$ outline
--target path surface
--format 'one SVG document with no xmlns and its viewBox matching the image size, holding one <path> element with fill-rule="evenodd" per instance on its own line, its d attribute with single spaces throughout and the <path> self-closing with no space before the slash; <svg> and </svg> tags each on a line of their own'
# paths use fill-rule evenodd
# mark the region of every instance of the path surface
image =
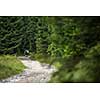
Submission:
<svg viewBox="0 0 100 100">
<path fill-rule="evenodd" d="M 1 82 L 6 83 L 45 83 L 49 81 L 53 72 L 56 71 L 54 67 L 55 66 L 49 66 L 49 64 L 41 64 L 40 62 L 31 60 L 30 61 L 29 57 L 23 57 L 25 56 L 21 57 L 18 57 L 18 59 L 20 59 L 22 63 L 26 66 L 26 70 L 25 68 L 24 71 L 20 74 L 13 76 L 7 79 L 2 80 Z"/>
</svg>

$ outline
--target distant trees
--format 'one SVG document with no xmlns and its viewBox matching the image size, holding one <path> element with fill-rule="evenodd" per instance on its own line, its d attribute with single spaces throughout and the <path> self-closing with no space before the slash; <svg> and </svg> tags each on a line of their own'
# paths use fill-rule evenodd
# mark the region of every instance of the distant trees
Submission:
<svg viewBox="0 0 100 100">
<path fill-rule="evenodd" d="M 0 52 L 2 55 L 2 53 L 6 54 L 9 53 L 15 53 L 17 51 L 16 48 L 18 49 L 21 43 L 22 39 L 21 36 L 22 38 L 22 34 L 20 26 L 21 28 L 21 24 L 20 23 L 22 18 L 20 17 L 0 17 Z"/>
<path fill-rule="evenodd" d="M 64 57 L 72 55 L 82 55 L 82 54 L 86 49 L 91 47 L 97 43 L 100 39 L 99 28 L 100 28 L 99 17 L 60 17 L 62 16 L 54 17 L 41 17 L 33 16 L 35 17 L 29 16 L 24 16 L 26 17 L 21 16 L 17 17 L 13 16 L 15 17 L 0 17 L 0 51 L 1 55 L 3 52 L 4 54 L 11 53 L 16 53 L 20 54 L 23 53 L 24 50 L 27 49 L 32 52 L 43 54 L 47 54 L 53 56 L 57 56 Z"/>
<path fill-rule="evenodd" d="M 23 54 L 24 50 L 27 49 L 32 52 L 39 53 L 44 53 L 42 54 L 46 53 L 48 46 L 48 41 L 49 43 L 48 39 L 49 37 L 48 24 L 46 22 L 47 18 L 45 17 L 36 17 L 26 16 L 24 17 L 0 17 L 0 29 L 1 27 L 0 34 L 0 52 L 1 54 L 5 54 L 14 53 Z"/>
<path fill-rule="evenodd" d="M 23 51 L 26 49 L 30 50 L 32 53 L 35 49 L 35 45 L 34 43 L 35 40 L 36 26 L 37 28 L 36 24 L 37 18 L 35 17 L 0 17 L 0 29 L 1 27 L 0 32 L 0 53 L 3 54 L 9 54 L 14 53 L 23 54 Z"/>
</svg>

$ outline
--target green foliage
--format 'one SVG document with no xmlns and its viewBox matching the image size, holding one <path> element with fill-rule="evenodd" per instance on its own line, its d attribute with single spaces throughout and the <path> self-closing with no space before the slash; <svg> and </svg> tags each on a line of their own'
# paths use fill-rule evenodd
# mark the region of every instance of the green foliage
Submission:
<svg viewBox="0 0 100 100">
<path fill-rule="evenodd" d="M 66 63 L 64 64 L 63 65 L 59 71 L 55 73 L 54 74 L 50 82 L 100 82 L 100 76 L 99 78 L 100 72 L 100 54 L 99 54 L 100 52 L 99 47 L 100 49 L 100 44 L 97 44 L 97 45 L 93 47 L 87 52 L 86 51 L 85 57 L 81 59 L 79 57 L 79 60 L 75 62 L 76 58 L 72 59 L 72 57 L 70 60 L 66 60 Z"/>
<path fill-rule="evenodd" d="M 92 47 L 90 50 L 85 53 L 85 55 L 87 58 L 91 58 L 95 57 L 93 58 L 100 57 L 100 43 L 96 44 L 98 45 Z"/>
<path fill-rule="evenodd" d="M 100 46 L 99 42 L 100 38 L 99 34 L 100 32 L 100 24 L 99 17 L 72 17 L 73 21 L 76 23 L 80 30 L 80 35 L 79 33 L 76 37 L 72 36 L 73 38 L 70 37 L 70 41 L 72 42 L 68 42 L 67 49 L 65 50 L 67 55 L 72 55 L 68 57 L 67 58 L 71 60 L 66 60 L 66 63 L 63 63 L 63 65 L 59 71 L 55 73 L 54 74 L 50 82 L 100 82 L 100 77 L 99 79 L 100 73 L 100 55 Z M 76 60 L 76 56 L 77 58 L 79 55 L 79 59 L 77 63 L 74 63 L 73 60 Z M 71 56 L 75 57 L 74 59 L 70 59 L 71 57 Z M 82 60 L 81 58 L 82 56 Z"/>
</svg>

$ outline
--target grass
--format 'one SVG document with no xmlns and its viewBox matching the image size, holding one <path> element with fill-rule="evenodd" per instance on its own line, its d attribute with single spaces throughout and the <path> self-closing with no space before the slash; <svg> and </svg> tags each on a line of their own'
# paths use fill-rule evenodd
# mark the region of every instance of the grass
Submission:
<svg viewBox="0 0 100 100">
<path fill-rule="evenodd" d="M 0 57 L 0 80 L 3 79 L 10 77 L 10 76 L 18 74 L 22 72 L 25 67 L 15 56 L 7 55 L 3 55 L 1 56 Z"/>
</svg>

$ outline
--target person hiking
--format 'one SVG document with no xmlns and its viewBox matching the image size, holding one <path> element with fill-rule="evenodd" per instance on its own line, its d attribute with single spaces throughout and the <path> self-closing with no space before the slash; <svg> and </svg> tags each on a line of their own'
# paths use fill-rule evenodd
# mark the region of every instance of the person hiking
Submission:
<svg viewBox="0 0 100 100">
<path fill-rule="evenodd" d="M 29 54 L 29 50 L 25 50 L 24 53 L 25 56 L 28 56 Z"/>
</svg>

